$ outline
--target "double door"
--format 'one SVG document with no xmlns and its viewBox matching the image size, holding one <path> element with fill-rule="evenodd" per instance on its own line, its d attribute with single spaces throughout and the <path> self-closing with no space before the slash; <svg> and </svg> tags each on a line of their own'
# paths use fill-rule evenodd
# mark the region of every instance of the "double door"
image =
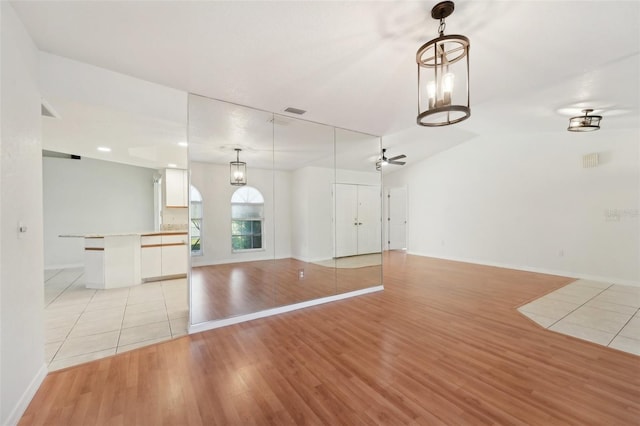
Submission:
<svg viewBox="0 0 640 426">
<path fill-rule="evenodd" d="M 381 204 L 380 187 L 375 185 L 336 184 L 334 189 L 335 215 L 336 257 L 342 257 L 381 252 Z"/>
</svg>

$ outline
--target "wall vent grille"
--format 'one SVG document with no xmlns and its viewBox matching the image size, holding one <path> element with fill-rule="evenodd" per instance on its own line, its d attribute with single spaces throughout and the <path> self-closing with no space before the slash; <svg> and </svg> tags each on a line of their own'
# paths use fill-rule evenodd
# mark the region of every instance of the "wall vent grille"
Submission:
<svg viewBox="0 0 640 426">
<path fill-rule="evenodd" d="M 599 163 L 599 157 L 598 153 L 591 153 L 583 156 L 583 168 L 590 168 L 597 167 Z"/>
</svg>

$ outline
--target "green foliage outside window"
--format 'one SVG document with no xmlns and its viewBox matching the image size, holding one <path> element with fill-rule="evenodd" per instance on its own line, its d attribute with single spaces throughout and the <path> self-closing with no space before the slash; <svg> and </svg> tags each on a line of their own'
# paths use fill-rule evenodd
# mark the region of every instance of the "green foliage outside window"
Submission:
<svg viewBox="0 0 640 426">
<path fill-rule="evenodd" d="M 233 250 L 237 250 L 258 249 L 262 248 L 262 235 L 261 230 L 262 224 L 262 220 L 232 220 L 232 246 Z"/>
</svg>

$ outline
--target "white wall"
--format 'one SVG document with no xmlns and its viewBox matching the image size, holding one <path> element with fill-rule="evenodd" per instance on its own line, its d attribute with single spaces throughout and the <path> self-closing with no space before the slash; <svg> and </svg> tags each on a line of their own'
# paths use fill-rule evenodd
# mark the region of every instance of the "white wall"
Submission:
<svg viewBox="0 0 640 426">
<path fill-rule="evenodd" d="M 565 132 L 485 135 L 385 176 L 385 187 L 408 186 L 408 252 L 416 254 L 581 277 L 631 284 L 640 284 L 640 261 L 638 211 L 640 187 L 639 182 L 638 142 L 640 135 L 638 130 L 615 130 L 604 127 L 599 132 L 580 134 Z M 586 169 L 582 167 L 582 155 L 593 152 L 600 153 L 601 166 Z M 619 219 L 606 213 L 611 211 L 620 213 Z"/>
<path fill-rule="evenodd" d="M 304 261 L 310 262 L 331 259 L 334 255 L 334 236 L 333 219 L 334 215 L 333 186 L 334 182 L 365 185 L 380 185 L 380 174 L 376 172 L 364 172 L 341 169 L 333 169 L 317 167 L 305 167 L 292 172 L 292 226 L 292 257 Z"/>
<path fill-rule="evenodd" d="M 316 261 L 329 259 L 333 257 L 333 210 L 332 187 L 334 179 L 334 169 L 311 167 L 305 167 L 292 172 L 292 198 L 294 202 L 292 206 L 292 257 L 304 261 Z"/>
<path fill-rule="evenodd" d="M 44 260 L 46 269 L 74 265 L 79 266 L 83 265 L 84 243 L 81 238 L 60 238 L 62 234 L 113 233 L 114 232 L 145 232 L 154 230 L 154 193 L 153 176 L 157 170 L 86 158 L 77 160 L 47 157 L 43 157 L 44 241 Z"/>
<path fill-rule="evenodd" d="M 231 186 L 229 182 L 229 165 L 217 165 L 192 161 L 190 167 L 191 172 L 190 181 L 200 192 L 203 198 L 202 244 L 203 255 L 192 257 L 192 266 L 197 266 L 279 258 L 291 257 L 290 202 L 291 173 L 267 170 L 248 168 L 248 185 L 260 190 L 265 199 L 264 210 L 265 217 L 263 225 L 263 251 L 233 253 L 231 249 L 231 209 L 230 202 L 232 194 L 238 187 Z"/>
<path fill-rule="evenodd" d="M 41 140 L 40 97 L 37 85 L 37 50 L 9 3 L 2 1 L 1 6 L 1 123 L 0 199 L 2 207 L 0 224 L 0 425 L 16 424 L 46 374 L 44 359 L 43 278 Z M 17 231 L 19 221 L 27 227 L 27 232 L 22 234 Z"/>
</svg>

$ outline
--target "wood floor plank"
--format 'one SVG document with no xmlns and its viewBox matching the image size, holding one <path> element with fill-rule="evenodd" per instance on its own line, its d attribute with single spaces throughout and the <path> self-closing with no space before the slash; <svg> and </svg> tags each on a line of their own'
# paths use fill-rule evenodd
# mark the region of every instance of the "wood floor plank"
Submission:
<svg viewBox="0 0 640 426">
<path fill-rule="evenodd" d="M 562 424 L 637 425 L 640 418 L 640 357 L 546 330 L 518 313 L 515 308 L 573 281 L 569 278 L 433 259 L 392 252 L 385 254 L 385 291 L 335 302 L 184 337 L 49 374 L 23 416 L 20 425 L 150 425 L 297 425 L 454 424 L 458 425 L 509 424 L 545 425 Z"/>
</svg>

